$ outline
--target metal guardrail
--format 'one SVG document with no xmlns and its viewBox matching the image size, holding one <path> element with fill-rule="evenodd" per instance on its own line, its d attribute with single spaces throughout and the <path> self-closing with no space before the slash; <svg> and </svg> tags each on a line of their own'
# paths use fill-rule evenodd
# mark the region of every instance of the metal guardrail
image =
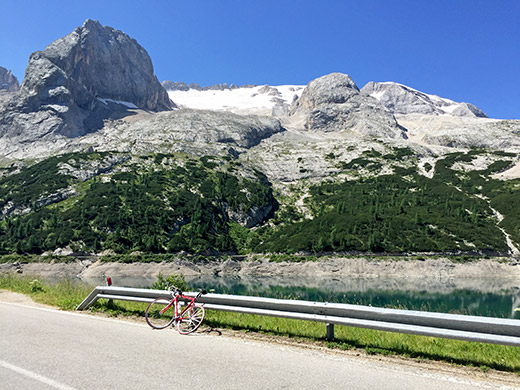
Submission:
<svg viewBox="0 0 520 390">
<path fill-rule="evenodd" d="M 469 341 L 516 346 L 520 346 L 520 320 L 426 312 L 384 308 L 347 304 L 314 302 L 218 294 L 209 294 L 200 297 L 197 301 L 204 304 L 207 309 L 269 316 L 327 323 L 327 338 L 334 338 L 334 324 L 393 332 Z M 140 289 L 120 287 L 98 286 L 92 292 L 77 308 L 77 310 L 86 310 L 100 298 L 141 302 L 149 302 L 160 297 L 170 298 L 170 292 L 163 290 Z M 184 295 L 194 296 L 198 293 L 191 292 Z"/>
</svg>

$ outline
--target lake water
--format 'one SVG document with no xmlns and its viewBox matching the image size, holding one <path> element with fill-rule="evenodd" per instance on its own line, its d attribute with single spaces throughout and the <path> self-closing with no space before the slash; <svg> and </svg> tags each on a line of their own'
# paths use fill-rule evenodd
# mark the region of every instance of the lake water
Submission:
<svg viewBox="0 0 520 390">
<path fill-rule="evenodd" d="M 277 277 L 236 277 L 202 276 L 185 278 L 193 289 L 204 288 L 211 292 L 229 294 L 255 296 L 323 302 L 335 302 L 424 311 L 520 319 L 520 311 L 515 311 L 520 305 L 520 287 L 509 281 L 485 279 L 473 280 L 440 280 L 432 281 L 425 279 L 410 280 L 406 279 L 317 279 L 310 277 L 289 278 Z M 114 286 L 149 287 L 155 280 L 113 277 Z M 103 280 L 96 280 L 95 284 L 103 284 Z"/>
</svg>

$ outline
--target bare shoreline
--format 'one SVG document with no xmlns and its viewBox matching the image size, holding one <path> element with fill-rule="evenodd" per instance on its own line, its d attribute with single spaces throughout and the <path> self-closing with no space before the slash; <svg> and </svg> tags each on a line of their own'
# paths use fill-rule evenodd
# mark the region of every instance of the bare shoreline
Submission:
<svg viewBox="0 0 520 390">
<path fill-rule="evenodd" d="M 453 262 L 446 258 L 401 260 L 389 259 L 331 257 L 316 261 L 296 262 L 271 262 L 265 259 L 248 261 L 239 261 L 230 259 L 217 261 L 191 261 L 181 258 L 159 263 L 144 263 L 140 262 L 128 263 L 77 260 L 66 263 L 8 263 L 0 264 L 0 273 L 19 273 L 27 275 L 36 275 L 46 278 L 76 278 L 95 284 L 109 276 L 115 280 L 155 280 L 158 275 L 183 274 L 188 281 L 193 279 L 206 280 L 218 278 L 224 280 L 231 278 L 237 279 L 246 284 L 265 283 L 276 285 L 302 285 L 313 287 L 334 286 L 345 289 L 365 289 L 369 288 L 444 291 L 476 288 L 490 292 L 503 290 L 520 289 L 520 262 L 512 258 L 505 258 L 498 260 L 485 259 L 463 263 Z"/>
</svg>

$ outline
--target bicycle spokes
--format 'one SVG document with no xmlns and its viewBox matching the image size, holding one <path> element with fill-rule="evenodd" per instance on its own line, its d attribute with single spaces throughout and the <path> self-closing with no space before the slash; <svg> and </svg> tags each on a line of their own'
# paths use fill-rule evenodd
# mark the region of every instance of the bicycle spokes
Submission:
<svg viewBox="0 0 520 390">
<path fill-rule="evenodd" d="M 180 290 L 175 289 L 171 299 L 162 298 L 158 298 L 152 301 L 146 309 L 145 316 L 147 322 L 153 329 L 163 329 L 173 324 L 181 334 L 187 334 L 196 330 L 201 324 L 205 316 L 205 310 L 203 306 L 194 303 L 197 298 L 206 293 L 203 289 L 195 298 L 183 295 Z M 184 310 L 180 310 L 180 304 L 184 305 L 179 300 L 186 302 L 186 306 Z"/>
<path fill-rule="evenodd" d="M 183 316 L 177 323 L 177 330 L 182 334 L 187 334 L 192 332 L 196 330 L 201 324 L 203 320 L 205 315 L 205 311 L 203 306 L 194 305 L 185 312 Z"/>
<path fill-rule="evenodd" d="M 161 329 L 165 328 L 170 325 L 173 321 L 175 316 L 174 309 L 172 306 L 171 301 L 163 298 L 159 298 L 150 303 L 146 311 L 145 315 L 147 323 L 153 328 L 157 329 Z"/>
</svg>

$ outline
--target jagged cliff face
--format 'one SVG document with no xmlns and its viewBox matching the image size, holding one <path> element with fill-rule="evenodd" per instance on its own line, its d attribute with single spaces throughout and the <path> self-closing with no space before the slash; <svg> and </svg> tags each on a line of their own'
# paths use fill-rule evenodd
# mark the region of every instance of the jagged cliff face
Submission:
<svg viewBox="0 0 520 390">
<path fill-rule="evenodd" d="M 405 114 L 446 115 L 455 116 L 488 118 L 485 113 L 473 105 L 468 103 L 460 103 L 434 95 L 427 94 L 397 83 L 389 82 L 375 83 L 377 82 L 368 82 L 360 91 L 375 98 L 380 102 L 391 112 L 395 114 Z"/>
<path fill-rule="evenodd" d="M 11 71 L 7 69 L 0 66 L 0 91 L 13 92 L 19 90 L 19 83 L 17 79 L 12 73 Z"/>
<path fill-rule="evenodd" d="M 403 134 L 392 114 L 385 109 L 376 99 L 361 93 L 356 85 L 348 75 L 339 73 L 333 73 L 314 80 L 309 83 L 298 100 L 294 104 L 291 110 L 290 115 L 296 118 L 300 118 L 305 129 L 312 131 L 319 130 L 327 132 L 334 132 L 349 131 L 364 135 L 387 138 L 402 138 Z"/>
<path fill-rule="evenodd" d="M 70 34 L 52 43 L 44 50 L 31 55 L 20 91 L 8 99 L 0 99 L 0 135 L 18 139 L 24 143 L 44 138 L 52 138 L 57 136 L 76 137 L 101 129 L 105 119 L 125 116 L 130 108 L 140 108 L 152 111 L 168 110 L 175 107 L 153 73 L 153 68 L 150 58 L 144 49 L 132 38 L 120 31 L 108 27 L 104 27 L 97 21 L 87 20 L 82 27 L 78 27 Z"/>
<path fill-rule="evenodd" d="M 152 62 L 146 50 L 125 33 L 107 26 L 103 27 L 100 23 L 89 19 L 82 26 L 77 28 L 70 34 L 52 43 L 42 52 L 34 53 L 31 57 L 22 88 L 29 92 L 38 92 L 52 84 L 64 85 L 78 100 L 78 105 L 83 106 L 88 99 L 101 98 L 129 102 L 140 108 L 152 111 L 161 111 L 171 109 L 172 105 L 165 90 L 160 84 L 154 74 Z M 41 79 L 41 75 L 38 71 L 41 64 L 45 67 L 55 67 L 55 73 L 60 75 L 52 82 Z"/>
</svg>

